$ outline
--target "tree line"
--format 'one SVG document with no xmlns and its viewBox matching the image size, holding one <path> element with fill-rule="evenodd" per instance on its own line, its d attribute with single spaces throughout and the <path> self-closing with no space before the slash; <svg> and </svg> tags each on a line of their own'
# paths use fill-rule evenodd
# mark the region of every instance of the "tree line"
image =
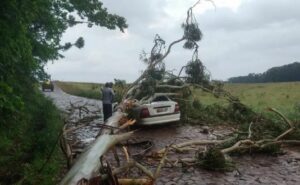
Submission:
<svg viewBox="0 0 300 185">
<path fill-rule="evenodd" d="M 251 73 L 246 76 L 242 76 L 234 77 L 228 79 L 228 82 L 233 83 L 257 83 L 276 82 L 285 82 L 300 81 L 300 64 L 299 62 L 295 62 L 293 63 L 277 67 L 274 67 L 269 69 L 265 72 L 264 73 L 260 73 L 254 74 L 256 73 Z"/>
</svg>

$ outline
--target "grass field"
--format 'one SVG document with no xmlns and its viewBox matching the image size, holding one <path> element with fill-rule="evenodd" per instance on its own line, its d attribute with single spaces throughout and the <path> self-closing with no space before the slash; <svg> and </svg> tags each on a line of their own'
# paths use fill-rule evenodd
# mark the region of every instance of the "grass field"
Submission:
<svg viewBox="0 0 300 185">
<path fill-rule="evenodd" d="M 295 118 L 300 115 L 300 82 L 288 82 L 284 83 L 268 83 L 246 84 L 225 84 L 225 89 L 234 95 L 240 98 L 241 102 L 247 105 L 256 111 L 264 113 L 268 107 L 276 108 L 282 112 L 290 117 Z M 195 90 L 195 97 L 205 104 L 211 104 L 215 103 L 222 104 L 226 104 L 226 100 L 221 100 L 212 96 L 208 93 L 204 92 L 200 90 Z M 300 119 L 300 117 L 297 118 Z"/>
<path fill-rule="evenodd" d="M 300 119 L 300 82 L 288 82 L 286 83 L 270 83 L 248 84 L 225 84 L 225 89 L 234 95 L 240 98 L 241 102 L 251 107 L 254 111 L 265 113 L 267 108 L 270 107 L 275 108 L 285 114 L 289 117 L 295 119 Z M 101 97 L 100 91 L 102 84 L 90 83 L 64 82 L 58 82 L 57 84 L 66 92 L 74 95 L 97 99 Z M 227 101 L 224 99 L 216 98 L 209 93 L 198 90 L 194 90 L 194 98 L 199 99 L 201 103 L 206 105 L 215 103 L 223 105 L 227 104 Z"/>
<path fill-rule="evenodd" d="M 96 83 L 92 83 L 72 82 L 65 82 L 57 81 L 56 83 L 64 92 L 77 96 L 89 98 L 94 99 L 101 99 L 102 95 L 101 93 L 101 89 L 104 85 L 105 84 Z M 124 89 L 124 87 L 118 86 L 114 86 L 115 96 L 115 101 L 119 102 L 121 101 Z"/>
<path fill-rule="evenodd" d="M 57 81 L 56 83 L 64 92 L 77 96 L 85 97 L 93 99 L 100 99 L 101 97 L 101 88 L 103 85 L 104 84 L 90 83 L 72 82 L 65 82 Z"/>
</svg>

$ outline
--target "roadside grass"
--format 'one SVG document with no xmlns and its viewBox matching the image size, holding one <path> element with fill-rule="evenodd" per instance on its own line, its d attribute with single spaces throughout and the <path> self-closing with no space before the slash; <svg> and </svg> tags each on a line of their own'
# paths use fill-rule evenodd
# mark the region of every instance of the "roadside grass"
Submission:
<svg viewBox="0 0 300 185">
<path fill-rule="evenodd" d="M 101 97 L 101 89 L 103 85 L 104 84 L 90 83 L 72 82 L 65 82 L 57 81 L 56 84 L 65 92 L 72 95 L 89 98 L 94 99 L 100 99 Z"/>
<path fill-rule="evenodd" d="M 44 97 L 37 88 L 33 91 L 26 93 L 24 104 L 24 108 L 17 119 L 17 122 L 14 121 L 8 122 L 4 125 L 0 125 L 0 184 L 38 184 L 47 185 L 56 184 L 59 178 L 64 165 L 65 161 L 57 143 L 63 124 L 60 113 L 50 100 Z"/>
<path fill-rule="evenodd" d="M 30 163 L 25 165 L 24 172 L 24 179 L 23 183 L 36 184 L 42 184 L 46 185 L 55 184 L 61 177 L 61 172 L 66 164 L 65 159 L 59 145 L 58 139 L 59 139 L 63 124 L 63 121 L 60 115 L 59 111 L 48 98 L 40 97 L 38 102 L 30 105 L 35 106 L 30 108 L 32 112 L 36 112 L 36 116 L 31 119 L 35 124 L 35 126 L 31 126 L 28 133 L 31 133 L 31 142 L 33 146 L 31 146 L 31 153 L 34 158 Z"/>
</svg>

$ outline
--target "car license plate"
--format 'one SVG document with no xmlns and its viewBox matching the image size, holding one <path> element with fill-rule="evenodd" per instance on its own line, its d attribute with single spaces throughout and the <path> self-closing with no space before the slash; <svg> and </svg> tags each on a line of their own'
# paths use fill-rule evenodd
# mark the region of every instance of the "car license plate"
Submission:
<svg viewBox="0 0 300 185">
<path fill-rule="evenodd" d="M 165 108 L 157 108 L 157 113 L 166 112 L 167 111 L 167 107 L 163 107 Z"/>
</svg>

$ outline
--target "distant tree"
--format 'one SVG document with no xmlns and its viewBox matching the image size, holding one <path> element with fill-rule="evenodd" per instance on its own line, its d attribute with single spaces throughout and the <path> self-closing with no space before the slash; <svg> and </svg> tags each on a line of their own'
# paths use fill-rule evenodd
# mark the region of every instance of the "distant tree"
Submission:
<svg viewBox="0 0 300 185">
<path fill-rule="evenodd" d="M 265 72 L 260 74 L 250 73 L 249 75 L 245 76 L 241 76 L 229 78 L 228 81 L 232 83 L 254 83 L 273 82 L 285 82 L 296 81 L 300 81 L 300 64 L 299 62 L 295 62 L 290 64 L 289 64 L 278 67 L 275 67 L 271 68 Z"/>
</svg>

